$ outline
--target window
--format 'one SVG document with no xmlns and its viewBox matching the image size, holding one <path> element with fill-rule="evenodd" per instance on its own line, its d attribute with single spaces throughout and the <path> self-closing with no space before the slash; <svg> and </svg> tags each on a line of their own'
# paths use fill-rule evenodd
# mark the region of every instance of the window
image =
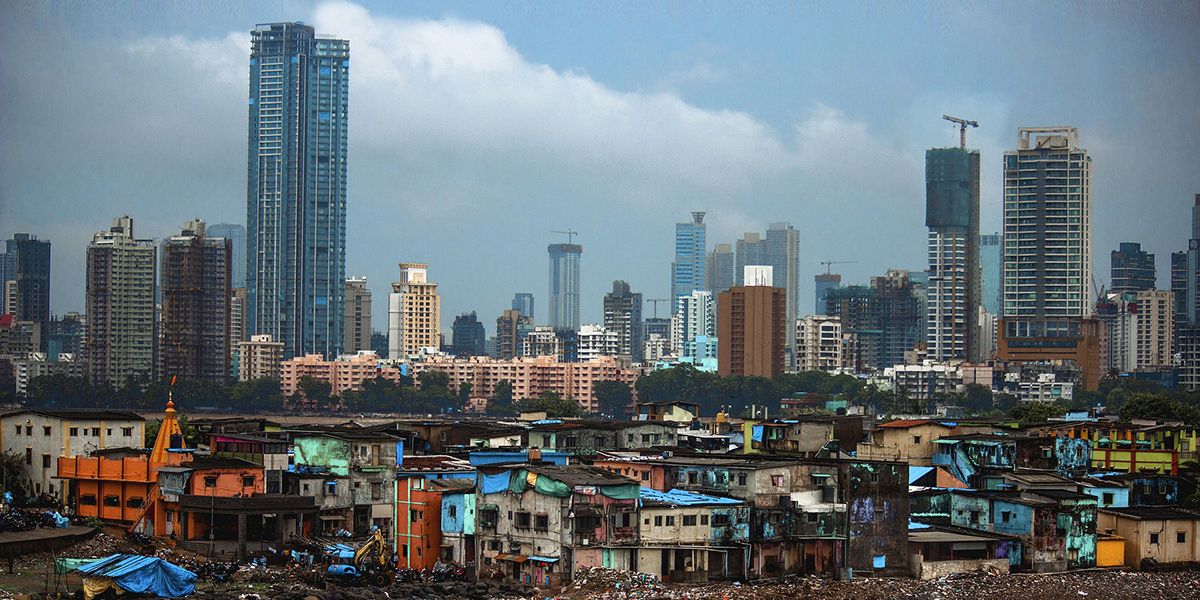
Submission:
<svg viewBox="0 0 1200 600">
<path fill-rule="evenodd" d="M 70 428 L 69 429 L 69 436 L 72 437 L 76 437 L 79 435 L 78 432 L 78 428 L 76 427 L 72 427 Z M 18 432 L 19 434 L 19 429 Z"/>
<path fill-rule="evenodd" d="M 658 527 L 662 526 L 663 518 L 661 515 L 659 516 L 655 516 L 654 519 L 654 524 L 657 528 Z"/>
<path fill-rule="evenodd" d="M 28 436 L 32 436 L 32 425 L 26 425 L 25 428 L 25 435 Z"/>
<path fill-rule="evenodd" d="M 1112 505 L 1114 501 L 1114 494 L 1110 492 L 1104 492 L 1102 495 L 1102 499 L 1103 505 L 1108 506 Z"/>
<path fill-rule="evenodd" d="M 913 444 L 920 444 L 921 442 L 921 436 L 917 435 L 913 435 Z"/>
<path fill-rule="evenodd" d="M 480 510 L 480 524 L 484 527 L 495 527 L 498 521 L 498 509 L 491 508 L 487 509 Z"/>
<path fill-rule="evenodd" d="M 514 526 L 518 528 L 526 529 L 530 528 L 532 515 L 528 512 L 515 512 Z"/>
<path fill-rule="evenodd" d="M 337 492 L 337 481 L 326 481 L 324 484 L 324 496 L 336 496 Z"/>
<path fill-rule="evenodd" d="M 644 481 L 649 481 L 650 477 L 648 471 L 644 471 L 642 472 L 641 473 L 641 479 Z"/>
<path fill-rule="evenodd" d="M 33 454 L 31 448 L 25 448 L 25 465 L 32 465 L 32 458 Z"/>
<path fill-rule="evenodd" d="M 103 500 L 104 506 L 113 507 L 121 507 L 120 497 L 116 495 L 106 495 Z"/>
<path fill-rule="evenodd" d="M 255 487 L 255 477 L 252 475 L 248 476 L 242 476 L 242 487 Z"/>
<path fill-rule="evenodd" d="M 739 473 L 737 477 L 737 481 L 739 486 L 746 486 L 747 476 L 745 473 Z"/>
<path fill-rule="evenodd" d="M 1002 523 L 1009 523 L 1011 518 L 1011 511 L 1001 511 L 1001 519 Z"/>
<path fill-rule="evenodd" d="M 100 435 L 100 429 L 99 427 L 95 427 L 91 429 L 92 433 L 92 437 L 99 437 Z"/>
<path fill-rule="evenodd" d="M 817 513 L 811 512 L 806 514 L 807 522 L 814 523 L 818 522 L 819 516 Z"/>
<path fill-rule="evenodd" d="M 373 500 L 378 500 L 383 499 L 383 486 L 382 482 L 370 482 L 371 492 L 371 496 Z"/>
<path fill-rule="evenodd" d="M 204 486 L 211 488 L 216 486 L 218 480 L 217 476 L 204 476 Z"/>
<path fill-rule="evenodd" d="M 534 528 L 539 531 L 547 531 L 549 523 L 549 518 L 547 514 L 536 514 L 534 522 Z"/>
<path fill-rule="evenodd" d="M 80 504 L 83 505 L 95 506 L 97 502 L 97 497 L 93 494 L 86 494 L 80 496 Z"/>
<path fill-rule="evenodd" d="M 451 518 L 456 518 L 457 514 L 457 505 L 448 505 L 448 516 Z"/>
<path fill-rule="evenodd" d="M 488 541 L 488 549 L 491 550 L 498 551 L 502 549 L 502 544 L 500 540 L 493 539 Z"/>
<path fill-rule="evenodd" d="M 630 433 L 628 434 L 627 435 L 627 442 L 631 443 L 634 442 L 634 434 Z"/>
<path fill-rule="evenodd" d="M 773 487 L 779 487 L 783 486 L 784 482 L 784 475 L 772 475 L 771 479 Z"/>
<path fill-rule="evenodd" d="M 675 526 L 675 522 L 676 520 L 674 516 L 672 515 L 668 515 L 665 519 L 666 526 L 671 527 Z"/>
<path fill-rule="evenodd" d="M 43 426 L 43 434 L 46 438 L 47 437 L 51 436 L 52 432 L 52 430 L 51 426 Z"/>
<path fill-rule="evenodd" d="M 174 520 L 174 511 L 169 510 L 165 510 L 165 521 L 168 523 L 172 523 Z"/>
<path fill-rule="evenodd" d="M 700 515 L 700 525 L 705 526 L 709 525 L 709 515 L 705 514 L 701 514 L 703 515 Z"/>
<path fill-rule="evenodd" d="M 1157 533 L 1150 533 L 1149 538 L 1149 543 L 1151 544 L 1155 544 L 1155 545 L 1159 543 L 1159 534 Z"/>
<path fill-rule="evenodd" d="M 684 515 L 682 518 L 682 525 L 686 527 L 691 526 L 697 526 L 697 515 Z"/>
<path fill-rule="evenodd" d="M 687 474 L 688 482 L 690 484 L 696 484 L 698 481 L 698 473 L 693 471 Z"/>
<path fill-rule="evenodd" d="M 112 428 L 106 428 L 106 436 L 112 436 L 113 432 Z"/>
<path fill-rule="evenodd" d="M 1177 531 L 1177 535 L 1176 537 L 1177 543 L 1182 544 L 1186 543 L 1187 535 L 1186 537 L 1186 532 L 1182 531 Z"/>
<path fill-rule="evenodd" d="M 974 524 L 980 523 L 980 518 L 981 514 L 980 511 L 974 510 L 970 512 L 970 522 Z"/>
<path fill-rule="evenodd" d="M 869 478 L 870 482 L 875 483 L 879 482 L 878 481 L 878 474 L 875 472 L 871 472 Z"/>
<path fill-rule="evenodd" d="M 727 514 L 714 514 L 712 520 L 713 526 L 728 526 L 730 523 L 730 516 Z"/>
<path fill-rule="evenodd" d="M 1049 447 L 1044 447 L 1042 450 L 1042 457 L 1045 458 L 1051 458 L 1052 454 L 1052 449 Z"/>
<path fill-rule="evenodd" d="M 143 503 L 143 497 L 131 497 L 126 500 L 126 505 L 131 508 L 138 508 L 142 507 Z"/>
<path fill-rule="evenodd" d="M 423 511 L 414 509 L 410 509 L 410 513 L 409 518 L 410 522 L 415 522 L 419 521 L 423 519 Z"/>
<path fill-rule="evenodd" d="M 42 468 L 51 468 L 51 455 L 47 454 L 42 454 Z"/>
<path fill-rule="evenodd" d="M 133 427 L 122 427 L 122 436 L 125 437 L 132 437 L 133 435 Z"/>
</svg>

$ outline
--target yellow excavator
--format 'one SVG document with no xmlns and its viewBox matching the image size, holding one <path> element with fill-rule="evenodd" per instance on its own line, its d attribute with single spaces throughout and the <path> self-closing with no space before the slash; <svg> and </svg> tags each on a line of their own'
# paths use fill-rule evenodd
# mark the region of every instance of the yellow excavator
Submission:
<svg viewBox="0 0 1200 600">
<path fill-rule="evenodd" d="M 351 564 L 334 564 L 329 566 L 326 571 L 327 578 L 343 585 L 369 585 L 383 587 L 390 586 L 395 579 L 391 548 L 383 535 L 383 531 L 376 526 L 367 541 L 354 551 Z"/>
</svg>

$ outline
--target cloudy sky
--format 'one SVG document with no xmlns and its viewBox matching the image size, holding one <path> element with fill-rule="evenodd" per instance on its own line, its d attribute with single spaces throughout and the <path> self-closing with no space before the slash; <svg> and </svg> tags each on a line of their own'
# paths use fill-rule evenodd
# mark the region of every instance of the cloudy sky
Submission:
<svg viewBox="0 0 1200 600">
<path fill-rule="evenodd" d="M 709 246 L 785 220 L 799 228 L 804 272 L 816 274 L 823 259 L 858 261 L 840 268 L 850 284 L 892 268 L 924 269 L 923 151 L 957 143 L 957 129 L 939 118 L 944 112 L 979 120 L 968 141 L 983 157 L 983 229 L 999 229 L 1002 151 L 1014 147 L 1018 126 L 1074 125 L 1093 158 L 1094 265 L 1102 284 L 1108 277 L 1108 253 L 1121 241 L 1139 241 L 1158 255 L 1160 286 L 1168 286 L 1169 253 L 1186 247 L 1193 194 L 1200 192 L 1200 10 L 1196 3 L 821 3 L 621 2 L 599 3 L 118 2 L 0 3 L 0 236 L 26 230 L 53 241 L 53 311 L 60 313 L 83 307 L 85 248 L 92 234 L 120 213 L 134 216 L 139 236 L 164 237 L 189 218 L 244 223 L 249 31 L 255 23 L 298 19 L 351 41 L 348 275 L 366 275 L 375 294 L 376 330 L 385 325 L 386 293 L 401 261 L 425 261 L 442 290 L 445 327 L 458 312 L 476 310 L 491 334 L 495 318 L 518 290 L 536 294 L 539 317 L 547 315 L 547 245 L 563 238 L 550 232 L 573 227 L 583 248 L 584 321 L 600 320 L 600 299 L 614 279 L 625 279 L 649 298 L 668 295 L 674 224 L 693 210 L 708 210 Z M 802 299 L 812 295 L 811 277 L 803 278 Z"/>
</svg>

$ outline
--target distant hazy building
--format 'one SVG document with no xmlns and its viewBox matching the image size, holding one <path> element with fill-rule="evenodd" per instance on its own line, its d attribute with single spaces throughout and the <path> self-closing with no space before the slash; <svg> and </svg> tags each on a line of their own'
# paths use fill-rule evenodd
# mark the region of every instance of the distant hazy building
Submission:
<svg viewBox="0 0 1200 600">
<path fill-rule="evenodd" d="M 345 279 L 343 323 L 342 328 L 344 337 L 343 346 L 343 353 L 352 354 L 371 349 L 370 337 L 372 330 L 372 294 L 367 285 L 367 279 L 364 277 Z"/>
<path fill-rule="evenodd" d="M 1003 237 L 998 233 L 980 235 L 979 254 L 982 298 L 981 303 L 985 310 L 992 315 L 1001 315 L 1001 287 L 1003 260 Z"/>
<path fill-rule="evenodd" d="M 0 256 L 0 283 L 13 282 L 0 292 L 5 298 L 4 305 L 16 320 L 35 323 L 39 329 L 40 351 L 45 353 L 47 340 L 46 331 L 50 318 L 51 243 L 47 240 L 39 240 L 37 236 L 26 233 L 18 233 L 6 242 L 5 253 Z"/>
<path fill-rule="evenodd" d="M 618 332 L 596 324 L 584 324 L 578 332 L 578 360 L 585 362 L 604 356 L 617 357 L 621 352 L 621 339 Z"/>
<path fill-rule="evenodd" d="M 1173 335 L 1172 328 L 1174 304 L 1171 292 L 1163 290 L 1141 290 L 1143 291 L 1109 292 L 1097 305 L 1098 318 L 1106 326 L 1105 369 L 1114 371 L 1129 372 L 1156 370 L 1171 367 L 1173 362 Z"/>
<path fill-rule="evenodd" d="M 389 349 L 388 358 L 401 359 L 417 354 L 424 348 L 441 348 L 440 321 L 440 296 L 437 290 L 437 284 L 428 280 L 426 263 L 400 263 L 400 279 L 392 284 L 392 292 L 389 296 L 388 328 Z"/>
<path fill-rule="evenodd" d="M 736 279 L 736 285 L 745 285 L 744 278 L 745 267 L 749 265 L 767 265 L 767 244 L 760 234 L 755 232 L 747 232 L 735 244 L 736 251 L 734 272 Z"/>
<path fill-rule="evenodd" d="M 521 344 L 523 335 L 533 328 L 532 319 L 516 309 L 504 310 L 497 320 L 496 331 L 496 356 L 504 361 L 521 355 Z"/>
<path fill-rule="evenodd" d="M 796 318 L 800 313 L 798 292 L 800 279 L 799 242 L 799 233 L 790 223 L 784 222 L 770 223 L 766 233 L 766 265 L 772 266 L 773 286 L 785 289 L 787 296 L 787 313 L 789 320 Z M 789 333 L 789 338 L 793 338 L 794 332 Z"/>
<path fill-rule="evenodd" d="M 675 223 L 675 259 L 672 265 L 671 281 L 672 299 L 689 294 L 693 291 L 705 289 L 706 261 L 706 225 L 702 222 L 706 213 L 702 211 L 694 211 L 690 222 Z"/>
<path fill-rule="evenodd" d="M 230 241 L 232 245 L 231 276 L 231 288 L 245 288 L 246 260 L 246 228 L 240 224 L 220 223 L 207 226 L 208 236 L 215 238 L 223 238 Z"/>
<path fill-rule="evenodd" d="M 155 293 L 157 248 L 152 240 L 134 238 L 133 218 L 125 216 L 114 220 L 111 229 L 95 234 L 87 250 L 86 310 L 88 320 L 85 345 L 87 350 L 88 378 L 94 385 L 109 384 L 118 388 L 134 377 L 148 380 L 156 374 L 157 345 Z"/>
<path fill-rule="evenodd" d="M 520 311 L 522 315 L 529 317 L 532 320 L 536 319 L 535 312 L 535 299 L 533 293 L 516 293 L 511 304 L 511 308 Z"/>
<path fill-rule="evenodd" d="M 60 318 L 52 317 L 48 327 L 47 358 L 52 362 L 58 360 L 58 356 L 62 354 L 69 354 L 81 363 L 83 359 L 84 337 L 86 325 L 84 316 L 74 312 L 68 312 Z"/>
<path fill-rule="evenodd" d="M 796 370 L 800 372 L 815 371 L 834 372 L 840 369 L 842 364 L 842 332 L 840 320 L 836 317 L 824 315 L 810 315 L 796 320 L 797 333 Z"/>
<path fill-rule="evenodd" d="M 604 328 L 616 334 L 618 341 L 617 355 L 628 358 L 635 362 L 642 362 L 642 342 L 643 336 L 642 313 L 643 303 L 642 294 L 632 292 L 627 282 L 621 280 L 613 281 L 612 291 L 603 297 Z"/>
<path fill-rule="evenodd" d="M 653 335 L 658 335 L 667 341 L 668 345 L 668 352 L 672 351 L 670 347 L 672 333 L 672 318 L 666 318 L 650 317 L 643 320 L 643 339 L 648 339 Z M 677 307 L 678 301 L 676 300 L 672 307 Z"/>
<path fill-rule="evenodd" d="M 746 285 L 734 287 L 720 295 L 717 303 L 718 313 L 718 374 L 722 376 L 750 376 L 775 377 L 785 371 L 785 344 L 788 337 L 785 329 L 794 329 L 794 319 L 788 319 L 786 313 L 786 289 L 764 285 Z"/>
<path fill-rule="evenodd" d="M 670 337 L 671 345 L 671 351 L 678 356 L 685 356 L 697 337 L 702 336 L 713 337 L 717 334 L 716 313 L 716 307 L 712 293 L 705 291 L 694 291 L 690 294 L 676 299 L 676 309 L 671 321 Z"/>
<path fill-rule="evenodd" d="M 456 317 L 452 325 L 452 337 L 451 352 L 456 356 L 480 356 L 485 355 L 486 332 L 483 324 L 479 321 L 475 312 L 461 314 Z"/>
<path fill-rule="evenodd" d="M 1172 290 L 1175 295 L 1176 319 L 1176 328 L 1175 349 L 1180 354 L 1179 369 L 1179 385 L 1189 391 L 1200 389 L 1200 194 L 1196 194 L 1191 213 L 1191 236 L 1188 243 L 1188 250 L 1172 254 Z"/>
<path fill-rule="evenodd" d="M 581 257 L 583 250 L 580 244 L 552 244 L 548 246 L 549 262 L 549 283 L 550 315 L 549 324 L 556 329 L 578 329 L 580 325 L 580 279 Z"/>
<path fill-rule="evenodd" d="M 231 349 L 236 350 L 236 343 L 247 339 L 245 327 L 245 320 L 244 314 L 246 302 L 246 292 L 244 288 L 233 288 L 230 292 L 230 331 Z"/>
<path fill-rule="evenodd" d="M 840 318 L 843 335 L 853 336 L 850 354 L 843 357 L 843 363 L 858 371 L 878 371 L 905 362 L 905 355 L 920 344 L 924 319 L 909 271 L 890 269 L 884 276 L 871 277 L 871 286 L 849 286 L 830 290 L 827 296 L 827 314 Z"/>
<path fill-rule="evenodd" d="M 238 378 L 241 382 L 256 379 L 280 379 L 280 366 L 283 355 L 283 344 L 272 340 L 269 335 L 252 335 L 248 341 L 242 341 L 237 344 L 238 362 Z"/>
<path fill-rule="evenodd" d="M 161 292 L 162 306 L 160 361 L 162 372 L 165 376 L 204 380 L 223 385 L 227 383 L 231 374 L 231 306 L 230 270 L 232 257 L 232 243 L 227 239 L 208 236 L 202 219 L 185 222 L 179 234 L 168 238 L 162 244 Z"/>
<path fill-rule="evenodd" d="M 1110 261 L 1111 290 L 1116 292 L 1152 290 L 1156 288 L 1157 275 L 1155 261 L 1155 255 L 1142 250 L 1141 243 L 1121 242 L 1118 249 L 1111 252 Z"/>
<path fill-rule="evenodd" d="M 735 275 L 734 271 L 736 262 L 734 253 L 731 244 L 716 244 L 708 254 L 706 260 L 706 290 L 715 295 L 727 290 L 735 284 Z"/>
<path fill-rule="evenodd" d="M 829 290 L 841 287 L 841 275 L 837 273 L 828 272 L 815 275 L 814 281 L 815 301 L 815 314 L 820 315 L 825 315 L 827 310 L 826 295 Z"/>
<path fill-rule="evenodd" d="M 247 330 L 253 334 L 266 334 L 283 343 L 285 357 L 319 353 L 331 358 L 341 353 L 346 234 L 348 142 L 349 41 L 317 34 L 313 27 L 298 23 L 270 23 L 256 26 L 251 32 L 251 51 L 249 55 L 247 229 Z"/>
<path fill-rule="evenodd" d="M 926 330 L 927 356 L 934 361 L 964 360 L 977 361 L 981 359 L 981 346 L 978 339 L 978 308 L 981 304 L 980 243 L 979 223 L 980 201 L 980 156 L 978 151 L 961 148 L 937 148 L 926 151 L 926 224 L 928 228 L 928 273 Z"/>
</svg>

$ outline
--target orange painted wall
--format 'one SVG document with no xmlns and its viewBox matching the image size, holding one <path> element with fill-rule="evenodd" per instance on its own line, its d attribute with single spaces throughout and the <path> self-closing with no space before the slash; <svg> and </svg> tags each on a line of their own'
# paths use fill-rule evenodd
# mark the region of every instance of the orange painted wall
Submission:
<svg viewBox="0 0 1200 600">
<path fill-rule="evenodd" d="M 398 568 L 425 569 L 432 569 L 441 552 L 441 493 L 423 489 L 428 483 L 422 478 L 397 479 L 397 494 L 395 512 L 395 540 Z M 417 518 L 413 518 L 413 511 L 417 512 Z M 404 545 L 408 546 L 406 555 Z"/>
</svg>

